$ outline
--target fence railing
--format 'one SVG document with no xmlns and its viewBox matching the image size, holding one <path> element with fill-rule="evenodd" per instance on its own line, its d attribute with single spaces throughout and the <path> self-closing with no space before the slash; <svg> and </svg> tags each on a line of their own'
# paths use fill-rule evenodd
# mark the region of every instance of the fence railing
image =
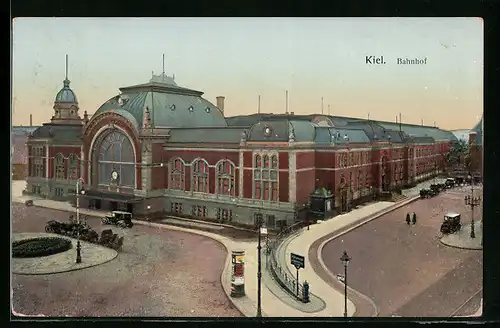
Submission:
<svg viewBox="0 0 500 328">
<path fill-rule="evenodd" d="M 267 266 L 273 276 L 282 287 L 293 296 L 303 302 L 309 302 L 308 289 L 305 294 L 304 285 L 299 282 L 296 278 L 291 275 L 285 263 L 281 265 L 278 260 L 277 250 L 283 241 L 288 237 L 299 230 L 304 226 L 304 222 L 298 222 L 285 228 L 278 234 L 274 240 L 269 241 L 267 250 L 269 256 Z"/>
</svg>

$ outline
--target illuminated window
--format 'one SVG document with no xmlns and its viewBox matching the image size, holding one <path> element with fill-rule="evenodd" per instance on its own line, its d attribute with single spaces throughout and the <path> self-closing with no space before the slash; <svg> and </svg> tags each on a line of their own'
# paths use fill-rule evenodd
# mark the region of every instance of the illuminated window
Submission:
<svg viewBox="0 0 500 328">
<path fill-rule="evenodd" d="M 224 160 L 219 162 L 216 168 L 217 182 L 217 194 L 222 195 L 231 196 L 235 196 L 235 165 L 228 160 Z"/>
<path fill-rule="evenodd" d="M 170 174 L 170 182 L 169 189 L 184 190 L 184 182 L 185 166 L 183 162 L 180 158 L 176 158 L 170 163 L 172 164 Z"/>
<path fill-rule="evenodd" d="M 59 180 L 64 180 L 65 178 L 65 173 L 64 156 L 60 153 L 58 153 L 55 157 L 55 165 L 54 170 L 55 168 L 55 178 Z"/>
<path fill-rule="evenodd" d="M 70 154 L 68 161 L 68 178 L 72 180 L 77 180 L 80 176 L 80 166 L 79 159 L 76 155 L 72 154 Z"/>
<path fill-rule="evenodd" d="M 254 198 L 257 199 L 273 201 L 278 201 L 278 159 L 276 155 L 271 156 L 265 155 L 262 158 L 260 155 L 256 155 L 254 163 Z"/>
<path fill-rule="evenodd" d="M 209 193 L 208 187 L 209 187 L 208 181 L 209 177 L 209 164 L 204 160 L 200 159 L 193 163 L 193 191 L 196 192 Z"/>
</svg>

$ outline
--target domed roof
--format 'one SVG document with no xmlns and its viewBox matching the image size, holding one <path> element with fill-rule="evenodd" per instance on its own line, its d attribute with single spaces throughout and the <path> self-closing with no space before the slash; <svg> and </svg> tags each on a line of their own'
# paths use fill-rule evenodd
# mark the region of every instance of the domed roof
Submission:
<svg viewBox="0 0 500 328">
<path fill-rule="evenodd" d="M 133 86 L 119 88 L 122 93 L 110 99 L 106 102 L 95 112 L 94 116 L 100 115 L 100 113 L 119 109 L 130 113 L 138 124 L 142 125 L 145 108 L 147 107 L 151 116 L 151 122 L 154 127 L 183 128 L 210 127 L 226 127 L 227 124 L 223 114 L 217 107 L 207 100 L 201 97 L 203 92 L 189 89 L 178 86 L 171 77 L 163 75 L 155 76 L 147 83 Z"/>
<path fill-rule="evenodd" d="M 71 82 L 67 79 L 66 78 L 63 82 L 63 87 L 57 94 L 55 100 L 56 103 L 62 102 L 69 103 L 78 103 L 76 96 L 72 89 L 69 87 L 70 83 Z"/>
</svg>

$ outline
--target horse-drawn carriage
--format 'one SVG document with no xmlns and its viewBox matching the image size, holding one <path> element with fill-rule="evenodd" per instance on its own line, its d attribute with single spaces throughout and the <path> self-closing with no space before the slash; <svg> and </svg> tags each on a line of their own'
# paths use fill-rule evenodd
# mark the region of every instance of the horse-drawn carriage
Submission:
<svg viewBox="0 0 500 328">
<path fill-rule="evenodd" d="M 128 212 L 118 211 L 113 211 L 110 216 L 106 216 L 101 220 L 102 224 L 109 225 L 115 225 L 121 228 L 130 228 L 133 226 L 132 219 L 132 213 Z"/>
<path fill-rule="evenodd" d="M 90 242 L 94 243 L 98 241 L 99 237 L 98 233 L 89 226 L 85 220 L 78 222 L 75 221 L 71 215 L 69 222 L 64 222 L 53 220 L 48 221 L 45 230 L 48 233 L 54 233 L 67 236 L 73 238 L 77 238 L 79 233 L 81 240 Z"/>
<path fill-rule="evenodd" d="M 442 224 L 440 229 L 441 233 L 446 234 L 451 234 L 456 232 L 460 230 L 461 228 L 460 218 L 460 214 L 456 213 L 448 213 L 444 216 L 444 220 Z"/>
</svg>

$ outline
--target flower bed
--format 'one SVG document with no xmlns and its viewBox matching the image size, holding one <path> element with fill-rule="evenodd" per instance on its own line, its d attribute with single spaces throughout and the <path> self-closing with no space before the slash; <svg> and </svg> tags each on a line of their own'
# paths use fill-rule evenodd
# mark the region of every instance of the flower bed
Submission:
<svg viewBox="0 0 500 328">
<path fill-rule="evenodd" d="M 33 238 L 20 240 L 12 242 L 12 258 L 29 258 L 47 256 L 63 252 L 69 250 L 72 246 L 72 242 L 68 239 L 56 237 L 41 237 L 37 238 Z"/>
</svg>

